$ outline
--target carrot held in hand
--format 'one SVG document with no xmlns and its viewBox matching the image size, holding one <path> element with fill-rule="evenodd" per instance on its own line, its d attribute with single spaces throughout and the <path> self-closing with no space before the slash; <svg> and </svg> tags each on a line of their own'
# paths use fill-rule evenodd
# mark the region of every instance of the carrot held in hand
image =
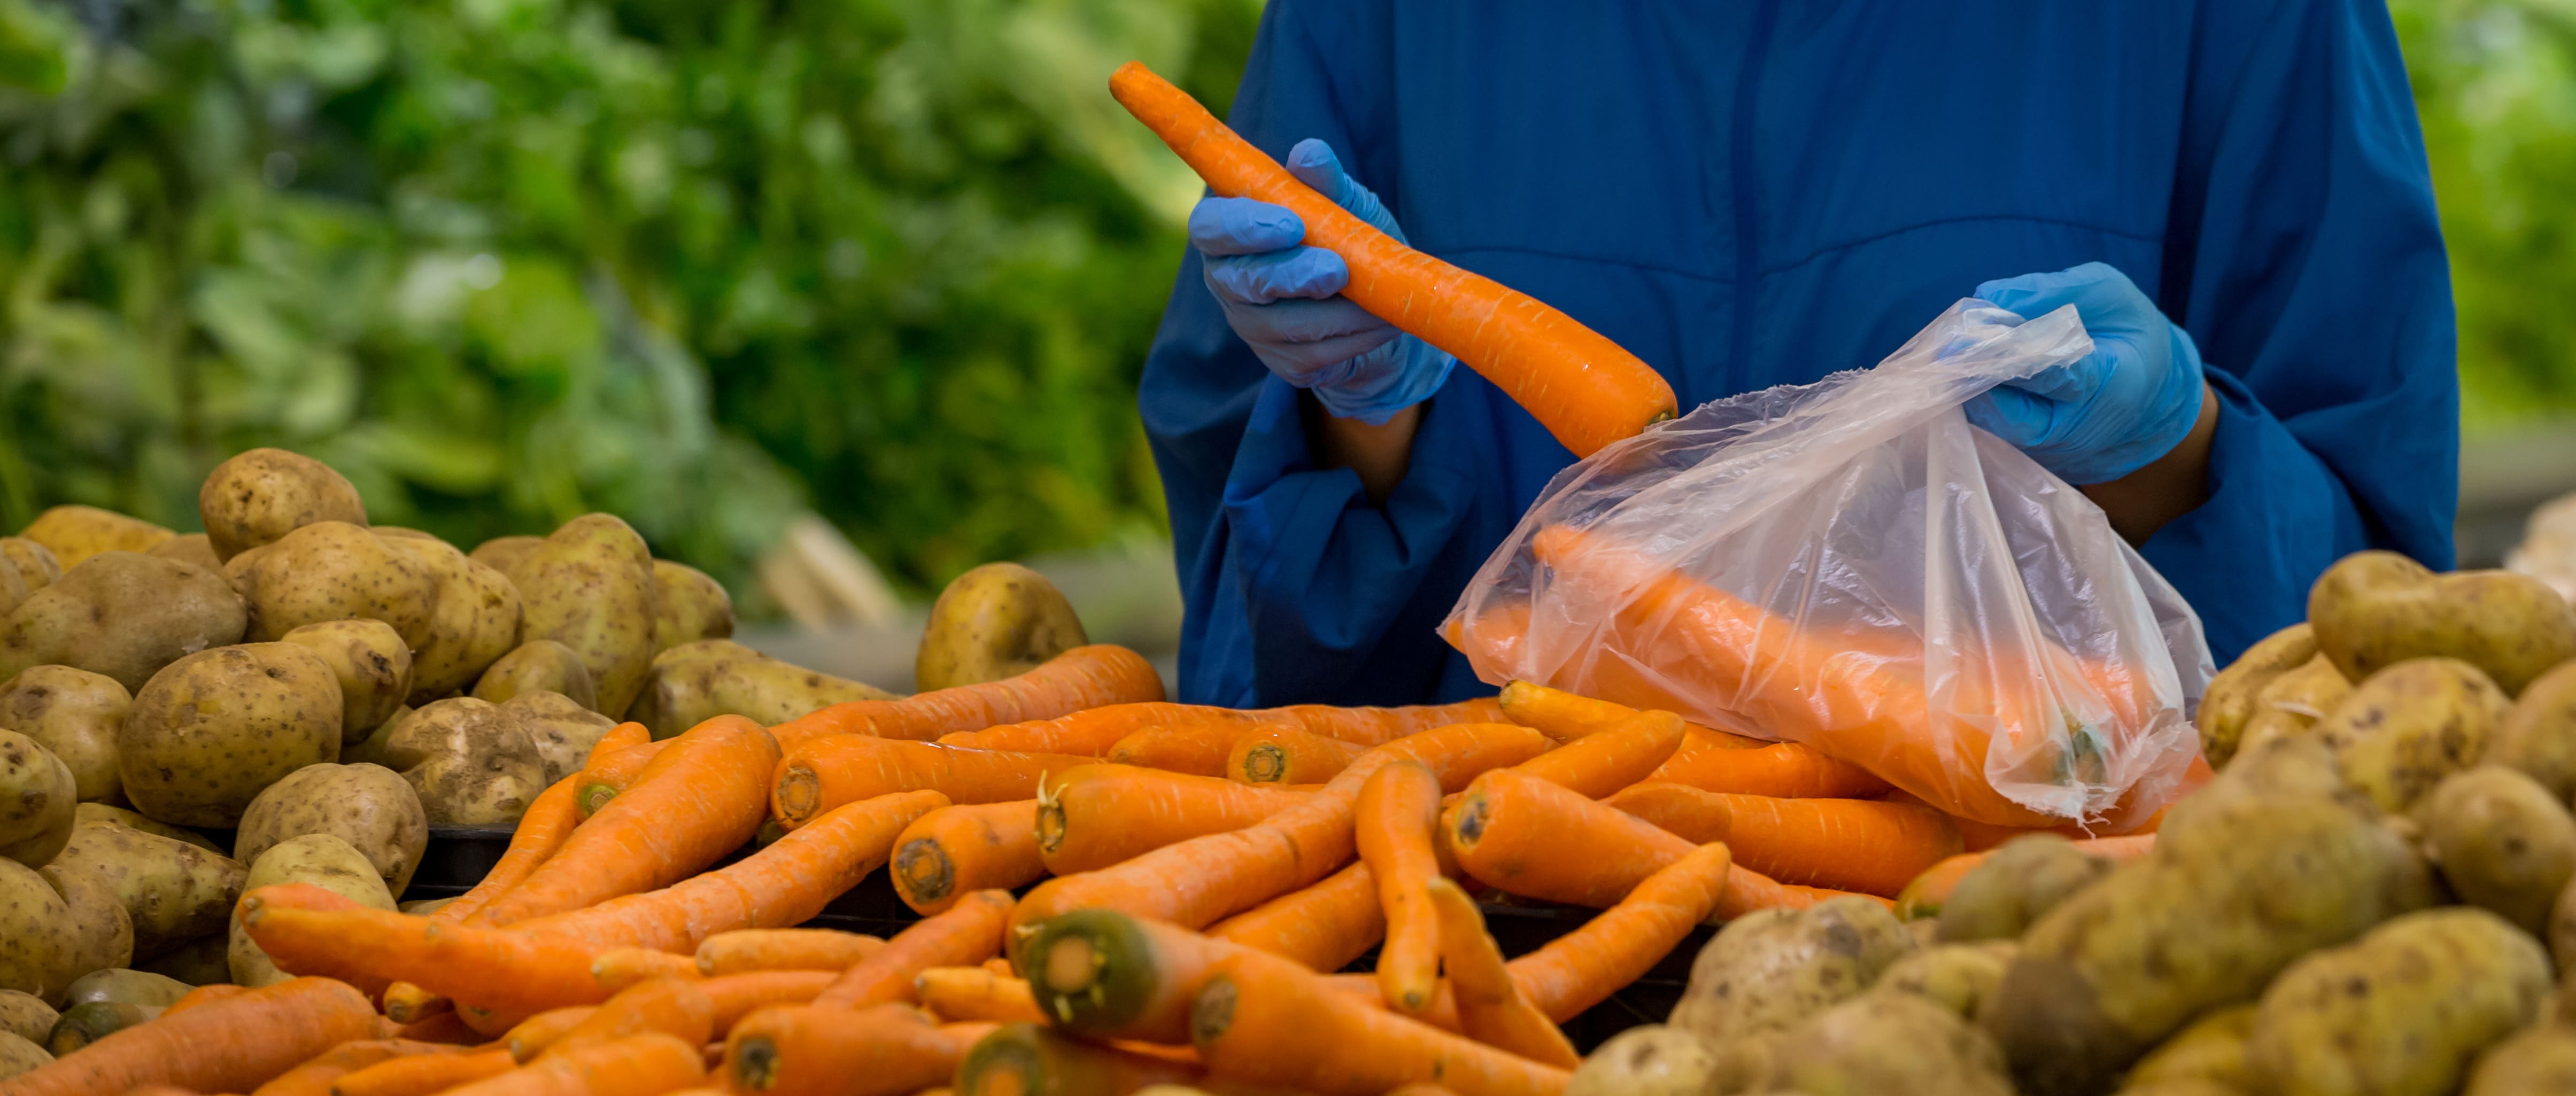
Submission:
<svg viewBox="0 0 2576 1096">
<path fill-rule="evenodd" d="M 980 730 L 955 732 L 939 737 L 938 744 L 977 749 L 1104 756 L 1120 740 L 1151 727 L 1180 725 L 1227 726 L 1238 730 L 1273 722 L 1293 725 L 1293 719 L 1261 712 L 1166 702 L 1141 702 L 1106 705 L 1044 720 L 1006 724 Z"/>
<path fill-rule="evenodd" d="M 977 1021 L 998 1023 L 1043 1022 L 1046 1018 L 1037 1005 L 1028 981 L 1012 976 L 998 976 L 980 966 L 930 967 L 915 977 L 915 992 L 920 1004 L 945 1021 Z"/>
<path fill-rule="evenodd" d="M 1428 881 L 1425 893 L 1438 918 L 1443 964 L 1452 987 L 1462 1033 L 1475 1040 L 1550 1066 L 1571 1070 L 1580 1064 L 1580 1056 L 1554 1022 L 1523 998 L 1473 899 L 1461 888 L 1443 877 Z"/>
<path fill-rule="evenodd" d="M 1308 791 L 1113 764 L 1084 765 L 1051 775 L 1040 789 L 1036 815 L 1037 850 L 1046 870 L 1058 876 L 1099 869 L 1183 840 L 1245 828 L 1305 799 Z"/>
<path fill-rule="evenodd" d="M 885 945 L 880 937 L 829 929 L 807 928 L 737 930 L 713 934 L 699 944 L 694 956 L 701 974 L 711 977 L 774 970 L 844 971 Z"/>
<path fill-rule="evenodd" d="M 1025 800 L 991 804 L 952 805 L 933 810 L 914 820 L 896 839 L 891 876 L 899 897 L 918 914 L 929 915 L 944 911 L 963 894 L 990 889 L 1011 890 L 1035 881 L 1046 873 L 1036 835 L 1039 801 Z"/>
<path fill-rule="evenodd" d="M 1157 672 L 1141 655 L 1117 645 L 1095 644 L 1070 649 L 1033 669 L 1004 680 L 931 691 L 896 701 L 853 701 L 828 706 L 775 728 L 782 746 L 791 751 L 812 740 L 839 734 L 859 734 L 888 739 L 926 742 L 956 731 L 978 731 L 1007 724 L 1050 719 L 1113 704 L 1163 701 L 1165 693 Z"/>
<path fill-rule="evenodd" d="M 1243 140 L 1187 95 L 1134 61 L 1119 67 L 1110 82 L 1112 94 L 1198 173 L 1219 196 L 1252 198 L 1287 207 L 1306 225 L 1305 243 L 1339 253 L 1350 271 L 1342 296 L 1389 323 L 1447 352 L 1491 381 L 1546 426 L 1554 437 L 1580 458 L 1676 414 L 1673 389 L 1651 366 L 1568 316 L 1528 296 L 1413 249 L 1370 226 L 1296 180 L 1275 161 Z"/>
<path fill-rule="evenodd" d="M 1678 715 L 1661 711 L 1642 711 L 1611 727 L 1550 751 L 1514 767 L 1517 772 L 1551 782 L 1589 798 L 1599 799 L 1643 780 L 1676 753 L 1685 736 L 1685 725 Z"/>
<path fill-rule="evenodd" d="M 379 1020 L 369 1000 L 348 985 L 325 978 L 302 977 L 217 1000 L 179 1014 L 126 1028 L 0 1084 L 10 1096 L 92 1096 L 124 1093 L 144 1085 L 167 1085 L 204 1093 L 245 1093 L 336 1046 L 373 1037 Z"/>
<path fill-rule="evenodd" d="M 820 1005 L 780 1006 L 758 1010 L 737 1023 L 727 1039 L 721 1068 L 727 1085 L 734 1093 L 757 1093 L 769 1096 L 902 1096 L 948 1080 L 967 1046 L 932 1023 L 921 1011 L 898 1003 L 859 1008 Z"/>
<path fill-rule="evenodd" d="M 1814 885 L 1892 897 L 1926 869 L 1961 850 L 1961 837 L 1946 817 L 1926 806 L 1847 799 L 1786 799 L 1709 793 L 1675 784 L 1647 783 L 1624 790 L 1603 802 L 1694 843 L 1726 842 L 1738 862 L 1784 883 Z"/>
<path fill-rule="evenodd" d="M 1428 1007 L 1438 976 L 1442 952 L 1439 913 L 1431 906 L 1427 885 L 1441 874 L 1433 846 L 1442 792 L 1435 777 L 1419 763 L 1407 761 L 1382 766 L 1363 783 L 1355 804 L 1357 848 L 1362 861 L 1373 875 L 1387 927 L 1375 972 L 1387 1004 L 1403 1012 L 1416 1015 Z"/>
<path fill-rule="evenodd" d="M 665 1033 L 648 1032 L 617 1040 L 586 1046 L 543 1057 L 517 1070 L 448 1090 L 453 1096 L 656 1096 L 697 1085 L 705 1079 L 704 1050 Z"/>
<path fill-rule="evenodd" d="M 1563 1024 L 1642 977 L 1721 907 L 1721 900 L 1736 877 L 1728 848 L 1721 844 L 1704 845 L 1646 877 L 1618 903 L 1580 927 L 1507 964 L 1519 995 L 1549 1019 Z"/>
<path fill-rule="evenodd" d="M 1039 781 L 1050 774 L 1094 762 L 1092 758 L 1073 755 L 978 750 L 857 735 L 840 735 L 817 739 L 797 748 L 776 765 L 770 803 L 779 821 L 791 830 L 839 806 L 904 791 L 934 790 L 963 805 L 1035 799 Z"/>
<path fill-rule="evenodd" d="M 1365 862 L 1353 864 L 1315 884 L 1284 895 L 1209 927 L 1208 936 L 1287 958 L 1319 973 L 1341 970 L 1380 943 L 1388 926 L 1374 876 Z"/>
<path fill-rule="evenodd" d="M 1266 954 L 1244 953 L 1221 960 L 1194 1002 L 1191 1015 L 1191 1039 L 1208 1067 L 1221 1075 L 1330 1096 L 1378 1096 L 1407 1083 L 1437 1081 L 1462 1096 L 1559 1096 L 1568 1081 L 1567 1071 L 1528 1060 L 1379 1008 L 1331 988 L 1325 977 Z"/>
<path fill-rule="evenodd" d="M 1273 726 L 1254 727 L 1239 734 L 1229 748 L 1225 773 L 1228 780 L 1256 784 L 1316 784 L 1330 780 L 1369 748 L 1312 733 L 1295 726 Z"/>
<path fill-rule="evenodd" d="M 885 946 L 843 974 L 835 984 L 815 999 L 817 1004 L 848 1008 L 912 1001 L 915 978 L 924 970 L 934 967 L 975 965 L 998 953 L 1015 903 L 1007 891 L 989 890 L 968 894 L 945 912 L 927 917 L 889 939 Z"/>
</svg>

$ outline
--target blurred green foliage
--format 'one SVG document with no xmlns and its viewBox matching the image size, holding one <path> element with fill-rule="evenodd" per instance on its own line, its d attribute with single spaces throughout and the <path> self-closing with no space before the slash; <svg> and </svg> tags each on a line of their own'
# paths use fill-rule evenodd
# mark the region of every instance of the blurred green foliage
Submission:
<svg viewBox="0 0 2576 1096">
<path fill-rule="evenodd" d="M 0 0 L 0 528 L 15 529 L 46 504 L 78 500 L 193 529 L 196 483 L 224 455 L 257 444 L 286 446 L 328 460 L 358 483 L 378 521 L 424 527 L 464 546 L 604 508 L 628 517 L 661 551 L 741 581 L 784 518 L 809 504 L 834 519 L 899 580 L 926 586 L 974 564 L 1160 527 L 1160 499 L 1132 407 L 1135 377 L 1182 248 L 1177 222 L 1198 187 L 1105 93 L 1105 73 L 1137 56 L 1223 107 L 1259 15 L 1255 0 L 850 0 L 824 4 L 673 0 Z"/>
</svg>

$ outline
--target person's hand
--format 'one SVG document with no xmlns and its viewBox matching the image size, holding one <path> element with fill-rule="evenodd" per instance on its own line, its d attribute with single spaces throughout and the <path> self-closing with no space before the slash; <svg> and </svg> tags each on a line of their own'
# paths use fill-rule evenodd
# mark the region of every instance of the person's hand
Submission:
<svg viewBox="0 0 2576 1096">
<path fill-rule="evenodd" d="M 2201 412 L 2205 384 L 2199 354 L 2188 334 L 2168 320 L 2144 293 L 2116 268 L 2096 262 L 2053 273 L 2032 274 L 1979 284 L 1974 296 L 2030 319 L 2072 303 L 2095 347 L 2078 361 L 1996 388 L 1964 405 L 1968 420 L 2026 452 L 2048 470 L 2076 486 L 2117 480 L 2167 455 L 2190 434 Z"/>
<path fill-rule="evenodd" d="M 1251 199 L 1210 197 L 1200 200 L 1187 219 L 1191 244 L 1205 256 L 1204 279 L 1233 329 L 1276 376 L 1313 394 L 1330 414 L 1381 426 L 1402 409 L 1427 399 L 1445 380 L 1456 363 L 1454 357 L 1392 327 L 1338 294 L 1348 280 L 1348 268 L 1335 252 L 1299 244 L 1306 229 L 1298 215 L 1283 207 Z M 1399 242 L 1406 238 L 1374 194 L 1347 176 L 1327 143 L 1309 138 L 1292 148 L 1284 166 L 1301 181 Z"/>
</svg>

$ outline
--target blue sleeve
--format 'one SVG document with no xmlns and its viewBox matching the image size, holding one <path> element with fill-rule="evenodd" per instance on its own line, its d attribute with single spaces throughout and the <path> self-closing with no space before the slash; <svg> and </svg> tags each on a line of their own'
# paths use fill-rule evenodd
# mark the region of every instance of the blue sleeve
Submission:
<svg viewBox="0 0 2576 1096">
<path fill-rule="evenodd" d="M 1475 462 L 1492 459 L 1498 443 L 1480 393 L 1454 379 L 1428 407 L 1407 475 L 1381 507 L 1370 505 L 1355 472 L 1314 466 L 1298 392 L 1270 375 L 1231 331 L 1202 281 L 1200 258 L 1187 253 L 1140 383 L 1140 410 L 1165 488 L 1185 606 L 1177 693 L 1183 701 L 1250 707 L 1294 702 L 1414 703 L 1440 693 L 1447 652 L 1431 635 L 1457 584 L 1452 545 L 1482 489 Z M 1394 204 L 1393 155 L 1383 132 L 1384 28 L 1329 4 L 1276 0 L 1266 9 L 1229 123 L 1275 158 L 1306 136 L 1330 141 L 1360 181 Z"/>
<path fill-rule="evenodd" d="M 2376 0 L 2291 0 L 2269 5 L 2213 0 L 2196 55 L 2159 299 L 2201 348 L 2220 407 L 2207 503 L 2155 533 L 2141 551 L 2198 609 L 2221 665 L 2268 632 L 2303 619 L 2306 592 L 2323 569 L 2344 554 L 2372 547 L 2396 549 L 2438 569 L 2452 565 L 2459 413 L 2453 307 L 2423 142 L 2390 17 Z"/>
</svg>

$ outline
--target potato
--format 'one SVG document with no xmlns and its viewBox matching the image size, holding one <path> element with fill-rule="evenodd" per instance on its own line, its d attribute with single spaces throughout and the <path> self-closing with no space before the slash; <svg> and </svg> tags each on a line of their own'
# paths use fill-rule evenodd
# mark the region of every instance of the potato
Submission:
<svg viewBox="0 0 2576 1096">
<path fill-rule="evenodd" d="M 30 591 L 41 589 L 60 579 L 64 569 L 55 554 L 43 544 L 23 537 L 0 536 L 0 559 L 14 564 L 16 571 Z"/>
<path fill-rule="evenodd" d="M 0 619 L 4 619 L 16 609 L 36 589 L 19 574 L 15 563 L 5 559 L 0 559 Z"/>
<path fill-rule="evenodd" d="M 0 989 L 0 1031 L 33 1041 L 42 1038 L 58 1018 L 58 1011 L 38 997 L 20 990 Z"/>
<path fill-rule="evenodd" d="M 63 898 L 71 914 L 74 953 L 68 970 L 77 978 L 101 970 L 126 968 L 134 961 L 134 924 L 116 891 L 94 875 L 66 870 L 50 865 L 38 870 Z"/>
<path fill-rule="evenodd" d="M 417 704 L 446 696 L 472 683 L 486 668 L 518 644 L 522 605 L 517 591 L 499 571 L 473 561 L 452 546 L 425 536 L 391 541 L 410 552 L 433 575 L 437 590 L 436 608 L 429 634 L 416 645 L 410 702 Z"/>
<path fill-rule="evenodd" d="M 1769 909 L 1731 921 L 1695 958 L 1685 995 L 1668 1020 L 1669 1025 L 1719 1043 L 1754 1032 L 1787 1028 L 1867 989 L 1887 966 L 1914 948 L 1913 937 L 1885 906 L 1864 897 L 1835 898 L 1803 910 Z"/>
<path fill-rule="evenodd" d="M 2230 1006 L 2205 1014 L 2149 1053 L 2130 1070 L 2124 1082 L 2127 1089 L 2150 1083 L 2200 1080 L 2220 1084 L 2234 1090 L 2251 1092 L 2256 1082 L 2247 1063 L 2247 1046 L 2257 1009 L 2250 1003 Z"/>
<path fill-rule="evenodd" d="M 2396 815 L 2407 812 L 2442 779 L 2479 761 L 2487 736 L 2507 711 L 2508 700 L 2474 666 L 2456 659 L 2426 658 L 2399 663 L 2369 677 L 2313 730 L 2337 753 L 2339 773 L 2348 784 L 2368 795 L 2381 809 Z"/>
<path fill-rule="evenodd" d="M 597 708 L 596 691 L 588 670 L 574 651 L 554 640 L 537 639 L 522 644 L 488 667 L 476 682 L 470 695 L 498 705 L 524 692 L 545 691 L 563 695 L 586 708 Z"/>
<path fill-rule="evenodd" d="M 0 685 L 0 727 L 26 735 L 62 760 L 72 773 L 78 798 L 85 803 L 114 799 L 122 790 L 117 768 L 116 739 L 132 703 L 129 691 L 107 676 L 65 666 L 32 666 Z"/>
<path fill-rule="evenodd" d="M 1717 1096 L 1736 1096 L 1770 1091 L 1776 1049 L 1790 1029 L 1783 1028 L 1761 1031 L 1734 1038 L 1714 1047 L 1715 1062 L 1711 1072 L 1711 1092 Z"/>
<path fill-rule="evenodd" d="M 264 788 L 300 768 L 335 760 L 341 745 L 341 700 L 335 674 L 322 658 L 300 644 L 251 643 L 203 652 L 176 662 L 138 692 L 117 744 L 125 793 L 141 814 L 172 824 L 224 828 L 237 825 L 250 802 Z"/>
<path fill-rule="evenodd" d="M 391 911 L 397 907 L 382 877 L 366 855 L 329 833 L 309 833 L 270 846 L 250 869 L 245 890 L 294 882 L 311 884 L 370 908 Z M 288 980 L 292 976 L 276 967 L 243 928 L 236 910 L 227 929 L 229 967 L 234 984 L 256 988 Z"/>
<path fill-rule="evenodd" d="M 180 562 L 214 573 L 222 574 L 223 562 L 217 558 L 205 533 L 179 535 L 161 542 L 146 551 L 146 555 Z"/>
<path fill-rule="evenodd" d="M 522 718 L 486 702 L 462 697 L 437 701 L 415 710 L 389 732 L 382 749 L 382 764 L 399 772 L 413 786 L 430 824 L 473 825 L 513 823 L 546 786 L 544 761 Z"/>
<path fill-rule="evenodd" d="M 76 825 L 100 824 L 117 825 L 181 841 L 220 855 L 224 851 L 203 835 L 193 830 L 156 821 L 125 808 L 95 803 L 81 803 L 75 809 Z"/>
<path fill-rule="evenodd" d="M 180 944 L 223 929 L 226 916 L 242 890 L 246 868 L 238 862 L 179 841 L 114 825 L 91 824 L 77 827 L 68 847 L 47 869 L 59 877 L 85 876 L 112 889 L 133 922 L 136 960 L 149 960 Z"/>
<path fill-rule="evenodd" d="M 247 640 L 271 642 L 306 624 L 354 618 L 381 620 L 394 628 L 407 646 L 417 650 L 430 636 L 438 593 L 436 577 L 407 546 L 415 542 L 405 538 L 384 538 L 364 527 L 337 521 L 323 521 L 297 528 L 279 540 L 239 554 L 227 562 L 226 573 L 249 609 Z"/>
<path fill-rule="evenodd" d="M 1905 992 L 1924 997 L 1964 1018 L 1975 1018 L 1983 1002 L 1990 997 L 2019 948 L 2014 940 L 1986 940 L 1973 943 L 1954 943 L 1922 948 L 1890 964 L 1873 986 L 1872 992 Z"/>
<path fill-rule="evenodd" d="M 2029 925 L 2065 899 L 2108 874 L 2114 866 L 2109 860 L 2085 854 L 2063 836 L 2036 832 L 2008 840 L 1957 882 L 1939 914 L 1939 936 L 1945 942 L 2017 939 Z"/>
<path fill-rule="evenodd" d="M 2487 910 L 2454 907 L 2409 914 L 2389 921 L 2348 946 L 2317 952 L 2292 965 L 2263 993 L 2246 1049 L 2258 1090 L 2295 1096 L 2382 1093 L 2392 1096 L 2436 1096 L 2456 1090 L 2476 1054 L 2539 1016 L 2552 986 L 2548 961 L 2537 942 Z"/>
<path fill-rule="evenodd" d="M 2308 614 L 2321 650 L 2356 683 L 2400 662 L 2427 657 L 2457 658 L 2475 666 L 2508 694 L 2518 695 L 2527 684 L 2552 667 L 2576 657 L 2576 610 L 2540 579 L 2505 571 L 2472 571 L 2439 576 L 2393 551 L 2364 551 L 2346 557 L 2328 569 L 2311 589 Z"/>
<path fill-rule="evenodd" d="M 518 535 L 493 538 L 480 544 L 469 553 L 470 558 L 505 574 L 509 574 L 519 560 L 544 543 L 546 538 L 538 536 Z"/>
<path fill-rule="evenodd" d="M 1563 1096 L 1703 1096 L 1711 1086 L 1716 1057 L 1706 1042 L 1693 1034 L 1658 1025 L 1648 1025 L 1629 1029 L 1603 1043 L 1576 1069 L 1565 1087 Z"/>
<path fill-rule="evenodd" d="M 391 715 L 409 693 L 413 653 L 389 624 L 373 619 L 347 619 L 309 624 L 287 633 L 280 641 L 301 646 L 319 656 L 330 668 L 339 688 L 343 742 L 361 740 Z"/>
<path fill-rule="evenodd" d="M 118 1002 L 165 1009 L 195 988 L 163 975 L 130 969 L 110 968 L 91 971 L 77 978 L 67 987 L 64 996 L 67 1005 L 77 1005 L 97 1001 Z"/>
<path fill-rule="evenodd" d="M 216 467 L 201 485 L 198 509 L 212 547 L 219 558 L 227 561 L 242 551 L 277 541 L 300 527 L 323 521 L 367 526 L 365 507 L 354 485 L 326 464 L 300 454 L 272 448 L 256 448 L 239 453 Z"/>
<path fill-rule="evenodd" d="M 2576 1030 L 2558 1024 L 2538 1025 L 2487 1048 L 2471 1072 L 2462 1096 L 2528 1096 L 2576 1091 Z"/>
<path fill-rule="evenodd" d="M 2224 768 L 2236 750 L 2246 723 L 2254 716 L 2258 693 L 2276 677 L 2304 665 L 2317 655 L 2311 627 L 2303 622 L 2278 631 L 2254 645 L 2209 681 L 2195 718 L 2204 756 L 2214 768 Z"/>
<path fill-rule="evenodd" d="M 1868 994 L 1833 1007 L 1792 1028 L 1773 1050 L 1772 1086 L 1814 1096 L 1881 1096 L 1888 1093 L 1936 1093 L 1945 1096 L 2014 1096 L 2001 1051 L 1990 1037 L 1943 1007 L 1916 995 Z"/>
<path fill-rule="evenodd" d="M 177 534 L 167 528 L 114 512 L 84 505 L 59 505 L 46 510 L 20 532 L 19 537 L 38 543 L 49 550 L 66 574 L 97 554 L 118 551 L 142 553 Z"/>
<path fill-rule="evenodd" d="M 69 768 L 42 746 L 17 732 L 0 730 L 0 856 L 31 867 L 41 867 L 57 855 L 68 841 L 75 824 L 76 786 Z"/>
<path fill-rule="evenodd" d="M 262 791 L 251 803 L 237 830 L 234 859 L 255 866 L 266 851 L 289 840 L 312 834 L 328 834 L 352 847 L 368 860 L 392 894 L 405 890 L 426 848 L 428 820 L 417 793 L 410 783 L 387 767 L 371 764 L 319 764 L 300 769 Z"/>
<path fill-rule="evenodd" d="M 2308 733 L 2321 719 L 2348 698 L 2353 687 L 2340 670 L 2320 654 L 2302 666 L 2275 677 L 2258 692 L 2252 713 L 2244 725 L 2235 750 L 2276 738 Z"/>
<path fill-rule="evenodd" d="M 656 739 L 672 737 L 715 715 L 738 714 L 769 726 L 783 723 L 826 706 L 847 701 L 897 699 L 896 695 L 862 683 L 809 670 L 765 655 L 731 640 L 707 640 L 678 646 L 656 657 L 642 690 L 626 716 L 647 726 Z"/>
<path fill-rule="evenodd" d="M 2482 760 L 2513 768 L 2532 776 L 2560 803 L 2576 802 L 2576 662 L 2568 662 L 2542 675 L 2527 686 L 2489 737 Z"/>
<path fill-rule="evenodd" d="M 1069 603 L 1047 578 L 1019 564 L 998 561 L 973 568 L 950 582 L 934 603 L 917 651 L 915 689 L 923 691 L 995 681 L 1023 672 L 1089 640 Z"/>
<path fill-rule="evenodd" d="M 2576 872 L 2576 818 L 2536 782 L 2516 770 L 2489 765 L 2452 775 L 2435 788 L 2417 809 L 2430 855 L 2453 891 L 2465 902 L 2492 911 L 2530 934 L 2546 933 L 2553 905 Z"/>
<path fill-rule="evenodd" d="M 59 1058 L 73 1053 L 126 1029 L 140 1026 L 158 1017 L 164 1009 L 121 1002 L 92 1001 L 67 1007 L 46 1040 L 45 1049 Z"/>
<path fill-rule="evenodd" d="M 135 968 L 165 975 L 190 985 L 229 984 L 230 976 L 227 950 L 228 940 L 226 932 L 216 931 L 179 944 L 157 957 L 135 963 Z"/>
<path fill-rule="evenodd" d="M 658 559 L 653 561 L 656 590 L 655 650 L 657 654 L 680 644 L 712 638 L 726 638 L 733 634 L 735 622 L 731 598 L 722 585 L 699 570 L 676 562 Z"/>
<path fill-rule="evenodd" d="M 344 743 L 337 761 L 341 764 L 374 764 L 387 767 L 384 752 L 384 746 L 392 731 L 416 709 L 407 705 L 400 707 L 363 740 L 355 743 Z"/>
<path fill-rule="evenodd" d="M 619 717 L 640 690 L 653 659 L 657 588 L 648 547 L 625 522 L 609 514 L 590 514 L 567 523 L 514 563 L 508 577 L 522 597 L 524 639 L 553 639 L 576 651 L 592 674 L 601 714 Z"/>
<path fill-rule="evenodd" d="M 584 707 L 561 694 L 543 691 L 524 692 L 499 707 L 523 723 L 542 760 L 548 786 L 580 770 L 594 744 L 618 723 Z"/>
<path fill-rule="evenodd" d="M 53 1055 L 42 1047 L 39 1042 L 12 1032 L 0 1031 L 0 1081 L 22 1075 L 55 1061 Z"/>
<path fill-rule="evenodd" d="M 78 942 L 69 907 L 58 891 L 40 873 L 13 860 L 0 859 L 0 989 L 20 990 L 51 1002 L 57 1000 L 62 989 L 78 972 L 71 970 L 78 957 Z"/>
<path fill-rule="evenodd" d="M 221 576 L 181 563 L 128 552 L 109 552 L 93 556 L 49 586 L 31 595 L 0 626 L 0 680 L 38 665 L 65 665 L 106 675 L 130 691 L 138 690 L 159 670 L 186 655 L 241 641 L 247 614 L 240 597 Z"/>
</svg>

